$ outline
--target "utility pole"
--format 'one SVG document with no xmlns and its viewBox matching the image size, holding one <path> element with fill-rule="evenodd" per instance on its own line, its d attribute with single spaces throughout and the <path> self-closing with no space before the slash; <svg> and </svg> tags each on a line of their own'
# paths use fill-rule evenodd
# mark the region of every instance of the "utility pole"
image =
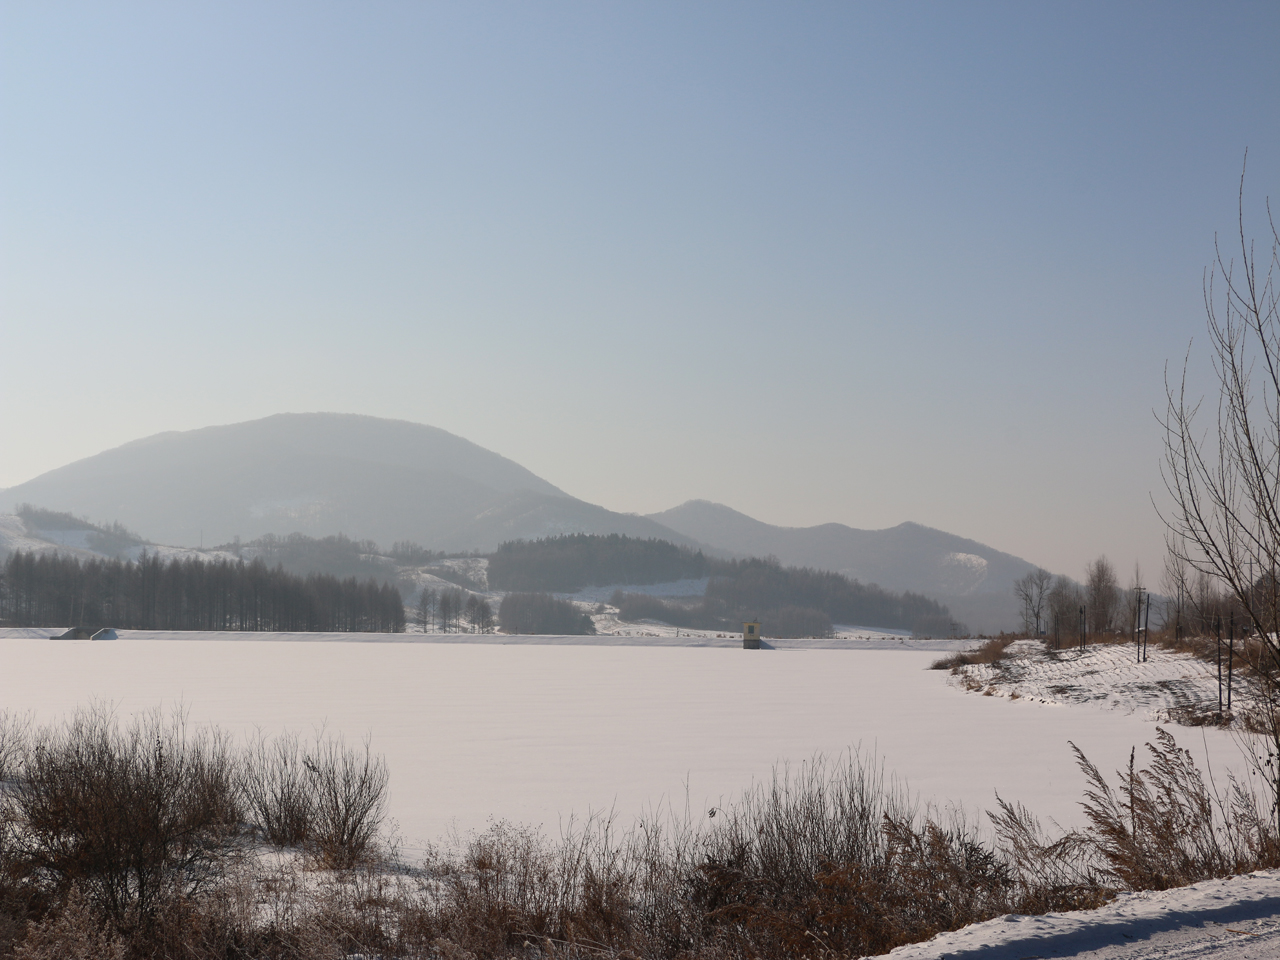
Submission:
<svg viewBox="0 0 1280 960">
<path fill-rule="evenodd" d="M 1234 613 L 1231 613 L 1229 621 L 1229 653 L 1227 677 L 1227 710 L 1231 711 L 1232 701 L 1233 654 L 1234 652 Z"/>
<path fill-rule="evenodd" d="M 1216 645 L 1216 654 L 1218 685 L 1218 712 L 1220 716 L 1223 709 L 1223 686 L 1221 652 L 1221 619 L 1219 615 L 1215 619 Z"/>
<path fill-rule="evenodd" d="M 1144 662 L 1148 659 L 1149 636 L 1149 624 L 1151 600 L 1150 594 L 1148 591 L 1146 602 L 1146 608 L 1144 621 L 1143 638 L 1143 660 Z"/>
<path fill-rule="evenodd" d="M 1142 596 L 1143 588 L 1140 586 L 1135 586 L 1135 600 L 1136 598 L 1133 626 L 1133 636 L 1135 641 L 1137 657 L 1137 662 L 1142 662 L 1142 652 L 1140 632 L 1141 628 L 1142 612 Z"/>
</svg>

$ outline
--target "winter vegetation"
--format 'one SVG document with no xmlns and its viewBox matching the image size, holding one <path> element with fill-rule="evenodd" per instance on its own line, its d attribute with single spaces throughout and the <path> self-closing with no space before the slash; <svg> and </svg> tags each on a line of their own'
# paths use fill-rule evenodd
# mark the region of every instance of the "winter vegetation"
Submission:
<svg viewBox="0 0 1280 960">
<path fill-rule="evenodd" d="M 1280 865 L 1280 842 L 1270 811 L 1234 779 L 1218 793 L 1166 731 L 1111 779 L 1078 750 L 1087 826 L 1050 834 L 1027 809 L 998 799 L 984 827 L 960 814 L 923 807 L 872 758 L 856 754 L 784 768 L 703 817 L 667 812 L 625 824 L 604 816 L 571 824 L 557 836 L 507 822 L 430 847 L 416 863 L 405 862 L 381 833 L 390 771 L 366 742 L 356 747 L 331 736 L 234 739 L 216 728 L 191 729 L 180 714 L 145 713 L 124 724 L 103 708 L 89 708 L 48 727 L 5 714 L 0 726 L 0 953 L 17 957 L 213 958 L 615 956 L 644 958 L 866 956 L 1007 913 L 1032 914 L 1097 907 L 1123 891 L 1156 890 Z"/>
<path fill-rule="evenodd" d="M 300 533 L 293 533 L 286 536 L 266 535 L 248 542 L 233 541 L 213 548 L 217 552 L 226 553 L 247 561 L 260 560 L 271 568 L 280 567 L 286 572 L 298 575 L 325 574 L 341 578 L 375 579 L 381 582 L 395 582 L 395 565 L 382 555 L 378 545 L 371 541 L 358 541 L 341 534 L 318 538 L 310 537 Z"/>
</svg>

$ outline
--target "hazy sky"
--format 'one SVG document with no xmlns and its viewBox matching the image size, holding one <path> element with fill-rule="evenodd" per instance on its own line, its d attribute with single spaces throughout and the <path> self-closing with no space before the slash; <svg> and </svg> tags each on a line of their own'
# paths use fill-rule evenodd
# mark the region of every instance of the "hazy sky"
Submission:
<svg viewBox="0 0 1280 960">
<path fill-rule="evenodd" d="M 295 411 L 358 412 L 437 425 L 514 459 L 572 494 L 620 511 L 650 512 L 705 497 L 781 525 L 837 521 L 872 529 L 915 519 L 1077 576 L 1102 551 L 1124 571 L 1159 566 L 1163 531 L 1149 498 L 1158 490 L 1164 365 L 1203 346 L 1202 275 L 1217 233 L 1233 233 L 1242 158 L 1249 151 L 1246 203 L 1254 226 L 1268 194 L 1280 198 L 1280 11 L 1278 4 L 310 3 L 0 3 L 0 488 L 140 436 Z"/>
</svg>

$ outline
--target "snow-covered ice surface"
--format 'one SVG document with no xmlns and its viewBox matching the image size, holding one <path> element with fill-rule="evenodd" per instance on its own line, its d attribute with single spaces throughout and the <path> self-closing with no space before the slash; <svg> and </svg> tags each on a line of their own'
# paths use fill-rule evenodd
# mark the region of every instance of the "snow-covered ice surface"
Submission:
<svg viewBox="0 0 1280 960">
<path fill-rule="evenodd" d="M 608 607 L 605 612 L 593 614 L 592 619 L 597 633 L 595 637 L 555 638 L 551 642 L 572 642 L 591 645 L 621 644 L 672 643 L 683 646 L 707 645 L 711 646 L 742 647 L 741 633 L 671 626 L 656 620 L 633 622 L 619 620 L 616 608 Z M 906 632 L 837 625 L 831 638 L 767 639 L 761 642 L 768 649 L 882 649 L 953 651 L 967 649 L 975 645 L 973 640 L 918 638 Z"/>
<path fill-rule="evenodd" d="M 955 685 L 990 693 L 994 696 L 1021 698 L 1045 704 L 1087 704 L 1105 710 L 1133 714 L 1158 722 L 1176 722 L 1179 717 L 1216 712 L 1219 692 L 1216 665 L 1187 654 L 1150 647 L 1145 661 L 1138 662 L 1135 644 L 1104 644 L 1054 651 L 1038 641 L 1029 640 L 1012 643 L 1003 659 L 994 664 L 964 665 L 950 680 Z M 1244 702 L 1246 680 L 1238 674 L 1234 681 L 1236 704 Z"/>
<path fill-rule="evenodd" d="M 937 936 L 932 940 L 895 949 L 887 956 L 893 960 L 1023 960 L 1030 958 L 1078 957 L 1099 960 L 1144 960 L 1148 958 L 1234 960 L 1274 960 L 1280 956 L 1280 871 L 1264 871 L 1222 880 L 1213 880 L 1167 891 L 1121 894 L 1114 902 L 1096 910 L 1031 916 L 1005 916 Z"/>
<path fill-rule="evenodd" d="M 327 729 L 355 738 L 368 734 L 392 771 L 391 812 L 409 849 L 438 838 L 453 824 L 464 831 L 503 818 L 556 831 L 563 819 L 614 809 L 623 825 L 663 801 L 699 816 L 770 774 L 775 763 L 799 763 L 820 752 L 833 757 L 859 744 L 926 801 L 965 806 L 972 814 L 993 806 L 996 792 L 1066 826 L 1083 825 L 1078 803 L 1084 785 L 1066 742 L 1073 741 L 1105 772 L 1122 767 L 1130 749 L 1154 738 L 1154 725 L 1136 714 L 967 694 L 946 684 L 947 673 L 927 669 L 937 653 L 910 649 L 804 649 L 743 651 L 736 636 L 719 645 L 683 646 L 684 638 L 628 646 L 621 638 L 552 638 L 331 635 L 159 634 L 123 631 L 113 643 L 39 640 L 58 631 L 0 631 L 0 706 L 51 720 L 95 699 L 113 702 L 122 714 L 182 702 L 194 723 L 214 722 L 234 732 Z M 1207 750 L 1217 774 L 1244 766 L 1236 741 L 1222 730 L 1179 730 L 1178 739 L 1202 761 Z"/>
</svg>

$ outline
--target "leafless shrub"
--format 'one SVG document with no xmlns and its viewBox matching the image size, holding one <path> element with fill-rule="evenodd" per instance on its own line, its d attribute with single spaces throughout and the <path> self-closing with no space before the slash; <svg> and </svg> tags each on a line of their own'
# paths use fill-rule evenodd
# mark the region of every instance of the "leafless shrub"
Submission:
<svg viewBox="0 0 1280 960">
<path fill-rule="evenodd" d="M 77 885 L 121 934 L 147 927 L 158 904 L 171 895 L 195 892 L 216 873 L 239 819 L 235 791 L 234 763 L 225 738 L 215 732 L 189 733 L 180 714 L 167 718 L 157 712 L 137 718 L 122 731 L 108 709 L 96 707 L 80 711 L 63 727 L 38 729 L 24 755 L 22 786 L 13 794 L 14 868 L 27 877 L 46 878 L 64 895 Z"/>
<path fill-rule="evenodd" d="M 998 853 L 959 817 L 921 817 L 902 787 L 884 780 L 882 769 L 853 755 L 843 765 L 830 766 L 820 759 L 774 778 L 773 783 L 749 793 L 728 813 L 725 824 L 709 835 L 700 852 L 693 897 L 731 951 L 760 956 L 859 955 L 884 952 L 899 944 L 927 938 L 934 933 L 1003 912 L 1009 901 L 1010 876 Z"/>
<path fill-rule="evenodd" d="M 24 747 L 30 733 L 32 721 L 29 715 L 12 714 L 7 711 L 0 711 L 0 791 L 5 785 L 21 777 L 21 764 Z"/>
<path fill-rule="evenodd" d="M 370 741 L 367 737 L 359 747 L 349 747 L 341 737 L 319 737 L 301 761 L 309 774 L 308 787 L 312 793 L 314 822 L 312 840 L 324 865 L 339 869 L 348 869 L 365 861 L 373 851 L 374 843 L 384 818 L 389 775 L 384 759 L 372 753 Z"/>
<path fill-rule="evenodd" d="M 315 799 L 310 783 L 312 775 L 305 764 L 302 746 L 298 734 L 287 732 L 271 740 L 259 735 L 247 748 L 243 770 L 242 785 L 248 813 L 260 836 L 269 843 L 281 847 L 297 847 L 312 838 L 315 818 Z"/>
<path fill-rule="evenodd" d="M 1079 752 L 1090 828 L 1049 838 L 1029 810 L 999 800 L 990 838 L 958 813 L 921 810 L 879 764 L 852 753 L 835 763 L 821 759 L 787 768 L 707 814 L 651 812 L 623 831 L 609 815 L 571 821 L 558 838 L 503 822 L 433 850 L 416 870 L 375 856 L 387 768 L 369 749 L 318 735 L 313 743 L 255 741 L 247 767 L 284 758 L 314 797 L 313 860 L 303 852 L 257 848 L 250 859 L 224 855 L 232 830 L 228 813 L 206 827 L 204 860 L 185 858 L 183 842 L 170 842 L 163 864 L 138 871 L 107 840 L 153 836 L 157 827 L 104 825 L 111 803 L 90 804 L 84 784 L 93 783 L 102 797 L 129 797 L 133 819 L 159 822 L 187 801 L 204 810 L 217 790 L 197 790 L 162 778 L 179 766 L 194 783 L 210 778 L 194 758 L 201 743 L 214 753 L 223 739 L 193 737 L 153 714 L 121 732 L 106 712 L 90 710 L 59 729 L 30 731 L 20 756 L 28 777 L 12 808 L 26 885 L 50 890 L 48 898 L 11 915 L 9 941 L 29 960 L 93 955 L 133 960 L 223 960 L 232 956 L 296 960 L 350 956 L 489 960 L 493 958 L 772 958 L 860 956 L 879 952 L 1006 912 L 1032 913 L 1097 906 L 1119 889 L 1158 888 L 1280 863 L 1280 846 L 1266 811 L 1235 781 L 1221 798 L 1206 785 L 1189 757 L 1161 730 L 1149 770 L 1128 769 L 1114 789 Z M 32 801 L 27 794 L 64 798 L 76 847 L 50 840 L 51 799 Z M 107 867 L 135 869 L 124 883 L 132 899 L 123 926 L 114 915 Z M 160 786 L 173 793 L 154 818 L 148 800 Z M 144 881 L 152 899 L 140 903 Z"/>
</svg>

